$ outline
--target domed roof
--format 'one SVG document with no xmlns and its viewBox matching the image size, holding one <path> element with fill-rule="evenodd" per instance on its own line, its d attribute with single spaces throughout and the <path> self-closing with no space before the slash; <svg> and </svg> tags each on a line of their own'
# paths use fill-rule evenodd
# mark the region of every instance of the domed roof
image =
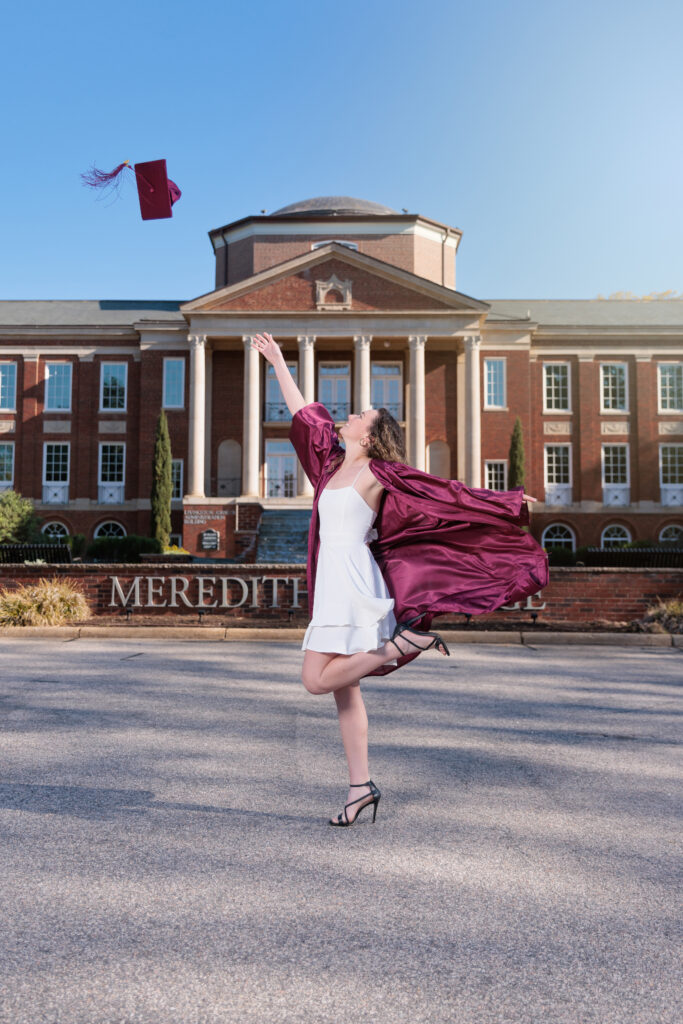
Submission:
<svg viewBox="0 0 683 1024">
<path fill-rule="evenodd" d="M 363 215 L 397 215 L 397 211 L 383 205 L 365 200 L 344 196 L 325 196 L 308 199 L 288 205 L 274 212 L 270 216 L 335 216 L 350 215 L 354 216 Z"/>
</svg>

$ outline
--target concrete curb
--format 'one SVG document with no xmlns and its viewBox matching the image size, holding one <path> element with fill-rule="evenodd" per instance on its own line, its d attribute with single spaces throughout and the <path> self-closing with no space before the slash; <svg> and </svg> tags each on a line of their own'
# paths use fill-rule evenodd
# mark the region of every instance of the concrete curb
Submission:
<svg viewBox="0 0 683 1024">
<path fill-rule="evenodd" d="M 0 639 L 57 639 L 63 641 L 82 639 L 106 639 L 173 640 L 215 642 L 256 642 L 260 641 L 301 643 L 305 632 L 304 628 L 272 628 L 184 626 L 55 626 L 51 627 L 0 627 Z M 529 631 L 442 630 L 441 635 L 448 644 L 512 644 L 533 647 L 544 645 L 593 645 L 598 646 L 683 648 L 683 635 L 660 634 Z"/>
</svg>

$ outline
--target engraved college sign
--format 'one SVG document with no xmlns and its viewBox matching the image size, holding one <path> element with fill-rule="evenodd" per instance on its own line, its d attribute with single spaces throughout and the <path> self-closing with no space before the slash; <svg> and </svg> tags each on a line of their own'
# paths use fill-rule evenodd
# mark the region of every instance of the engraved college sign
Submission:
<svg viewBox="0 0 683 1024">
<path fill-rule="evenodd" d="M 211 608 L 228 609 L 246 607 L 253 609 L 258 607 L 301 609 L 301 597 L 307 595 L 298 577 L 256 576 L 180 576 L 137 576 L 121 581 L 118 576 L 111 576 L 111 595 L 109 607 L 152 608 L 179 608 L 183 606 L 194 609 Z M 285 604 L 280 604 L 281 586 L 285 587 Z"/>
</svg>

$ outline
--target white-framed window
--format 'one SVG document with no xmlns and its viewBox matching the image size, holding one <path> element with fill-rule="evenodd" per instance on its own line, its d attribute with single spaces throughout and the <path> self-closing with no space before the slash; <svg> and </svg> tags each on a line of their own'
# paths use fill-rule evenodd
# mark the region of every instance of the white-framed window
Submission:
<svg viewBox="0 0 683 1024">
<path fill-rule="evenodd" d="M 13 362 L 0 362 L 0 411 L 16 411 L 16 405 L 17 364 Z"/>
<path fill-rule="evenodd" d="M 347 419 L 351 411 L 351 367 L 349 362 L 337 361 L 325 361 L 318 364 L 318 392 L 319 400 L 327 409 L 335 421 Z"/>
<path fill-rule="evenodd" d="M 383 407 L 387 409 L 395 419 L 399 421 L 403 420 L 403 403 L 402 399 L 403 389 L 402 381 L 403 367 L 401 362 L 383 362 L 372 361 L 371 366 L 371 406 L 376 409 Z"/>
<path fill-rule="evenodd" d="M 570 393 L 570 363 L 544 363 L 543 368 L 543 412 L 551 412 L 558 411 L 571 412 Z"/>
<path fill-rule="evenodd" d="M 546 527 L 542 535 L 542 545 L 546 550 L 561 549 L 574 551 L 576 546 L 575 535 L 572 529 L 565 524 L 559 523 L 555 523 Z"/>
<path fill-rule="evenodd" d="M 99 503 L 116 504 L 124 501 L 125 483 L 125 442 L 100 442 L 99 447 L 98 498 Z"/>
<path fill-rule="evenodd" d="M 185 381 L 185 358 L 167 357 L 163 361 L 163 408 L 168 409 L 184 409 Z"/>
<path fill-rule="evenodd" d="M 484 395 L 484 409 L 505 409 L 507 404 L 506 393 L 506 358 L 484 358 L 484 367 L 485 386 Z"/>
<path fill-rule="evenodd" d="M 117 521 L 107 521 L 100 524 L 94 532 L 94 538 L 105 537 L 123 537 L 127 536 L 125 527 Z"/>
<path fill-rule="evenodd" d="M 45 536 L 55 539 L 65 539 L 69 534 L 68 528 L 61 522 L 57 521 L 49 521 L 42 526 L 41 531 Z"/>
<path fill-rule="evenodd" d="M 664 543 L 668 543 L 683 544 L 683 525 L 677 524 L 670 524 L 661 529 L 659 536 L 659 542 Z"/>
<path fill-rule="evenodd" d="M 178 533 L 170 533 L 170 546 L 182 547 L 182 534 Z"/>
<path fill-rule="evenodd" d="M 491 490 L 502 491 L 507 489 L 507 460 L 485 460 L 485 470 L 486 488 Z"/>
<path fill-rule="evenodd" d="M 70 467 L 70 442 L 46 442 L 43 446 L 43 504 L 62 504 L 68 502 Z"/>
<path fill-rule="evenodd" d="M 127 363 L 111 363 L 107 362 L 101 364 L 100 411 L 126 411 L 127 403 Z"/>
<path fill-rule="evenodd" d="M 658 363 L 658 407 L 660 413 L 669 412 L 683 412 L 683 362 L 677 363 Z"/>
<path fill-rule="evenodd" d="M 603 504 L 610 506 L 618 506 L 630 504 L 630 468 L 629 447 L 628 443 L 620 443 L 616 444 L 602 444 L 602 467 Z"/>
<path fill-rule="evenodd" d="M 544 469 L 545 501 L 546 505 L 566 505 L 572 503 L 572 469 L 571 444 L 546 444 L 544 448 Z"/>
<path fill-rule="evenodd" d="M 626 363 L 600 363 L 600 390 L 601 412 L 606 413 L 615 411 L 628 412 L 628 377 L 627 372 L 628 368 Z"/>
<path fill-rule="evenodd" d="M 0 491 L 8 490 L 13 487 L 14 479 L 14 448 L 15 450 L 14 442 L 2 442 L 0 445 Z"/>
<path fill-rule="evenodd" d="M 630 530 L 626 527 L 620 524 L 611 524 L 604 528 L 601 535 L 601 547 L 604 549 L 621 547 L 632 541 L 632 536 Z"/>
<path fill-rule="evenodd" d="M 316 250 L 326 245 L 333 243 L 344 246 L 354 251 L 358 251 L 358 243 L 341 239 L 327 239 L 327 240 L 315 242 L 311 244 L 311 251 Z"/>
<path fill-rule="evenodd" d="M 284 400 L 281 389 L 272 364 L 267 364 L 265 395 L 265 413 L 264 418 L 266 422 L 290 421 L 291 417 L 287 404 Z M 286 364 L 295 383 L 298 383 L 298 362 L 288 360 Z"/>
<path fill-rule="evenodd" d="M 171 459 L 172 500 L 181 500 L 183 497 L 183 481 L 184 459 Z"/>
<path fill-rule="evenodd" d="M 287 440 L 267 440 L 265 446 L 266 460 L 265 475 L 266 497 L 295 497 L 297 490 L 297 458 L 292 444 Z"/>
<path fill-rule="evenodd" d="M 45 411 L 71 411 L 72 381 L 72 364 L 63 362 L 50 362 L 46 364 L 45 389 L 45 400 L 44 407 Z"/>
<path fill-rule="evenodd" d="M 683 444 L 660 444 L 660 475 L 661 503 L 665 505 L 683 505 Z"/>
</svg>

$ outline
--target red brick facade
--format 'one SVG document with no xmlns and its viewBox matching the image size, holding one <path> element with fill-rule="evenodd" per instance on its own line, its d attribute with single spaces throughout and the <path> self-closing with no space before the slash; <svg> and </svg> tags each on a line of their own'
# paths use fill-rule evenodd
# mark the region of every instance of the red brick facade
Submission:
<svg viewBox="0 0 683 1024">
<path fill-rule="evenodd" d="M 173 533 L 183 535 L 193 554 L 202 555 L 200 526 L 213 523 L 222 535 L 215 557 L 250 557 L 262 505 L 268 506 L 268 442 L 287 441 L 288 424 L 267 416 L 265 366 L 261 367 L 258 437 L 258 487 L 242 494 L 245 411 L 245 338 L 263 329 L 273 331 L 290 361 L 299 363 L 299 338 L 314 337 L 314 399 L 320 396 L 320 363 L 333 361 L 348 364 L 348 403 L 352 408 L 361 375 L 357 337 L 370 337 L 370 365 L 389 362 L 401 365 L 399 416 L 411 430 L 411 337 L 424 337 L 425 467 L 486 487 L 490 474 L 504 472 L 515 419 L 521 419 L 526 455 L 526 491 L 541 499 L 533 514 L 533 533 L 541 540 L 547 527 L 566 528 L 573 546 L 600 545 L 605 527 L 620 527 L 630 539 L 656 541 L 666 527 L 683 528 L 683 480 L 664 495 L 662 463 L 664 448 L 683 460 L 683 398 L 678 399 L 678 367 L 683 395 L 683 302 L 485 302 L 455 291 L 455 260 L 459 231 L 413 215 L 363 209 L 357 215 L 315 216 L 306 203 L 304 212 L 249 218 L 211 233 L 216 255 L 217 290 L 189 303 L 0 303 L 0 489 L 9 485 L 35 501 L 42 519 L 91 538 L 106 523 L 130 533 L 148 533 L 154 429 L 163 402 L 165 359 L 184 361 L 183 407 L 167 407 L 173 456 L 182 466 L 182 494 L 188 494 L 192 365 L 190 338 L 198 334 L 206 340 L 205 502 L 173 502 Z M 472 439 L 465 347 L 471 337 L 479 337 L 481 451 L 474 470 L 468 462 Z M 44 469 L 47 445 L 69 445 L 69 474 L 65 500 L 44 499 Z M 102 445 L 125 445 L 125 481 L 118 501 L 102 493 L 99 470 Z M 45 410 L 46 366 L 51 360 L 72 365 L 70 408 Z M 101 408 L 102 364 L 115 362 L 127 365 L 125 410 Z M 546 408 L 544 365 L 566 366 L 567 408 Z M 572 468 L 562 501 L 551 495 L 544 452 L 548 446 Z M 602 409 L 602 363 L 620 366 L 621 408 Z M 605 446 L 624 459 L 625 482 L 616 497 L 606 491 Z M 505 383 L 492 405 L 489 361 L 494 359 Z M 658 364 L 674 367 L 668 400 L 663 403 Z M 326 295 L 324 286 L 335 276 L 347 294 Z M 300 508 L 304 493 L 291 495 Z"/>
</svg>

